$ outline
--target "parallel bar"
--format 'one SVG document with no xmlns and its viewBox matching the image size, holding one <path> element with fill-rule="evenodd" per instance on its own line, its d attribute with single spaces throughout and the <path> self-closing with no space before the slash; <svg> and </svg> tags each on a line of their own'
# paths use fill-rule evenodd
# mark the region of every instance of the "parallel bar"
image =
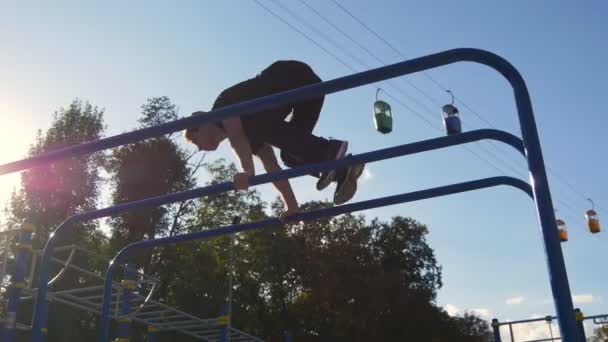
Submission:
<svg viewBox="0 0 608 342">
<path fill-rule="evenodd" d="M 154 326 L 162 327 L 167 325 L 176 326 L 188 326 L 195 322 L 199 326 L 207 328 L 213 326 L 217 326 L 217 318 L 213 318 L 203 319 L 199 318 L 197 319 L 181 316 L 171 316 L 174 317 L 181 317 L 181 320 L 167 321 L 163 321 L 165 317 L 159 318 L 151 318 L 145 319 L 151 322 L 155 322 Z"/>
<path fill-rule="evenodd" d="M 498 324 L 502 326 L 503 325 L 516 324 L 529 323 L 533 322 L 546 321 L 546 317 L 543 317 L 539 318 L 525 319 L 512 321 L 498 322 Z M 607 318 L 608 320 L 608 314 L 602 314 L 598 315 L 584 316 L 583 320 L 593 320 L 599 318 Z M 551 316 L 552 321 L 553 320 L 558 318 L 555 316 Z"/>
<path fill-rule="evenodd" d="M 571 293 L 561 246 L 556 231 L 555 216 L 539 138 L 529 93 L 523 78 L 517 69 L 504 58 L 483 50 L 463 48 L 446 51 L 354 74 L 340 78 L 225 107 L 202 116 L 185 118 L 161 125 L 117 136 L 48 153 L 44 155 L 0 166 L 0 174 L 18 171 L 58 159 L 118 146 L 153 137 L 174 132 L 185 128 L 240 115 L 245 115 L 305 100 L 375 82 L 462 61 L 469 61 L 486 65 L 496 70 L 508 80 L 514 91 L 520 126 L 525 147 L 535 202 L 541 226 L 551 287 L 560 327 L 561 335 L 569 342 L 579 342 Z M 47 310 L 44 301 L 36 301 L 32 338 L 34 342 L 42 341 L 41 327 L 46 323 Z M 46 292 L 48 253 L 53 247 L 52 238 L 47 242 L 40 272 L 41 284 L 40 289 L 43 299 Z M 150 202 L 140 203 L 137 206 L 162 204 L 163 199 L 157 199 Z M 179 197 L 172 200 L 178 201 Z M 69 223 L 69 218 L 64 224 Z M 228 187 L 224 191 L 232 189 Z"/>
<path fill-rule="evenodd" d="M 486 139 L 490 139 L 502 142 L 513 147 L 521 153 L 525 152 L 521 140 L 513 135 L 499 130 L 489 129 L 482 129 L 455 135 L 431 139 L 351 156 L 339 160 L 323 162 L 251 177 L 250 182 L 251 186 L 272 182 L 277 180 L 297 177 L 307 175 L 312 172 L 320 172 L 325 170 L 342 168 L 361 163 L 367 163 L 444 148 Z M 47 291 L 46 284 L 48 277 L 48 263 L 58 236 L 64 231 L 71 228 L 72 223 L 112 216 L 137 208 L 156 206 L 177 202 L 228 191 L 233 189 L 232 182 L 226 182 L 192 190 L 135 201 L 116 206 L 88 212 L 73 216 L 63 221 L 50 236 L 45 246 L 42 257 L 39 275 L 39 291 L 43 299 Z M 45 301 L 35 301 L 34 316 L 33 322 L 34 332 L 31 339 L 35 342 L 39 342 L 39 336 L 36 332 L 36 328 L 46 324 L 47 319 L 46 314 L 47 310 Z"/>
<path fill-rule="evenodd" d="M 187 330 L 191 331 L 204 330 L 215 329 L 218 327 L 217 323 L 217 319 L 214 319 L 214 322 L 204 326 L 199 321 L 195 326 L 194 324 L 188 325 L 181 325 L 181 323 L 177 325 L 174 325 L 167 323 L 163 325 L 158 325 L 164 330 Z M 167 329 L 170 328 L 172 329 Z"/>
<path fill-rule="evenodd" d="M 333 207 L 318 209 L 308 212 L 295 214 L 292 218 L 299 221 L 306 221 L 326 217 L 336 216 L 341 214 L 415 201 L 486 188 L 501 185 L 508 185 L 520 189 L 531 197 L 533 196 L 530 185 L 518 179 L 504 176 L 502 177 L 494 177 L 407 193 L 364 201 Z M 108 267 L 105 278 L 104 301 L 102 307 L 99 329 L 98 342 L 108 342 L 109 310 L 109 298 L 107 294 L 111 293 L 112 278 L 115 266 L 122 262 L 132 250 L 148 249 L 155 247 L 190 241 L 208 239 L 214 237 L 259 229 L 267 227 L 282 225 L 278 218 L 273 218 L 259 221 L 227 226 L 193 233 L 136 242 L 128 245 L 119 251 Z"/>
<path fill-rule="evenodd" d="M 74 146 L 67 147 L 22 160 L 0 165 L 0 175 L 6 174 L 23 170 L 46 164 L 53 161 L 95 152 L 171 133 L 202 124 L 237 116 L 249 115 L 261 111 L 282 106 L 286 104 L 298 102 L 384 80 L 460 61 L 473 61 L 485 64 L 495 62 L 496 58 L 503 59 L 486 51 L 475 49 L 454 49 L 398 63 L 303 87 L 239 103 L 208 112 L 204 115 L 187 117 L 153 127 L 138 130 Z"/>
<path fill-rule="evenodd" d="M 239 330 L 231 327 L 230 329 L 233 334 L 237 334 L 242 335 L 250 339 L 254 339 L 254 340 L 262 342 L 263 341 L 259 338 L 242 331 Z"/>
</svg>

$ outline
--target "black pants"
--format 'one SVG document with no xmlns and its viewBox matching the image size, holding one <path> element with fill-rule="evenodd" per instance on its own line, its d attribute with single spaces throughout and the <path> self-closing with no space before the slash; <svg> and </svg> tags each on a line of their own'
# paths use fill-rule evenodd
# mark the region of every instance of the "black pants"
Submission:
<svg viewBox="0 0 608 342">
<path fill-rule="evenodd" d="M 266 142 L 281 150 L 281 158 L 286 166 L 292 167 L 328 160 L 328 152 L 329 140 L 311 134 L 317 122 L 324 102 L 324 96 L 297 103 L 264 113 L 265 123 L 265 130 L 264 134 Z M 321 82 L 321 80 L 305 63 L 279 62 L 272 65 L 261 73 L 261 77 L 275 80 L 274 84 L 276 88 L 274 92 L 279 92 L 298 88 L 307 85 Z M 291 112 L 291 120 L 285 120 Z"/>
</svg>

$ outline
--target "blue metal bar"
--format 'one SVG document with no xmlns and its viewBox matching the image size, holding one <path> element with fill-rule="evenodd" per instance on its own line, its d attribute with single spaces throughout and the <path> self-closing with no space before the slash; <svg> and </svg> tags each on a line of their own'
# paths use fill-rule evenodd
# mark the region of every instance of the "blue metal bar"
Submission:
<svg viewBox="0 0 608 342">
<path fill-rule="evenodd" d="M 545 321 L 547 320 L 547 317 L 542 317 L 540 318 L 535 318 L 527 319 L 512 321 L 499 322 L 499 326 L 506 325 L 512 325 L 519 324 L 536 322 Z M 599 318 L 608 317 L 608 315 L 596 315 L 592 316 L 585 316 L 581 319 L 586 320 L 593 320 Z M 553 319 L 557 319 L 557 316 L 550 316 L 552 320 Z M 579 309 L 575 309 L 574 311 L 576 315 L 577 310 L 581 311 Z"/>
<path fill-rule="evenodd" d="M 575 316 L 577 324 L 577 328 L 579 332 L 580 338 L 581 336 L 582 341 L 587 341 L 583 322 L 585 318 L 583 313 L 582 312 L 579 308 L 575 308 Z"/>
<path fill-rule="evenodd" d="M 271 182 L 277 180 L 305 176 L 312 172 L 319 172 L 329 169 L 345 167 L 359 163 L 366 163 L 443 148 L 488 139 L 499 141 L 511 146 L 523 154 L 524 150 L 522 141 L 513 135 L 502 131 L 491 129 L 483 129 L 446 137 L 441 137 L 355 155 L 339 160 L 307 165 L 298 168 L 282 170 L 278 172 L 254 176 L 249 179 L 252 186 Z M 48 265 L 55 245 L 58 238 L 64 231 L 69 229 L 73 223 L 117 215 L 136 208 L 149 207 L 178 202 L 227 191 L 234 190 L 231 181 L 214 185 L 177 193 L 159 196 L 75 215 L 63 221 L 51 235 L 42 253 L 40 265 L 38 294 L 35 305 L 33 324 L 44 326 L 46 322 L 47 302 L 38 300 L 45 297 L 47 292 L 48 272 Z"/>
<path fill-rule="evenodd" d="M 14 266 L 9 285 L 7 291 L 8 299 L 5 316 L 5 323 L 2 329 L 2 342 L 11 342 L 14 340 L 17 320 L 17 314 L 19 303 L 19 299 L 23 288 L 25 288 L 25 276 L 28 272 L 29 258 L 32 253 L 32 233 L 34 229 L 33 225 L 29 223 L 24 223 L 21 227 L 19 232 L 18 240 L 15 247 L 15 255 Z"/>
<path fill-rule="evenodd" d="M 227 305 L 224 305 L 220 313 L 220 317 L 218 318 L 219 326 L 220 326 L 219 330 L 219 337 L 220 335 L 219 341 L 222 342 L 230 342 L 230 333 L 229 329 L 230 325 L 230 320 L 231 318 L 229 314 Z"/>
<path fill-rule="evenodd" d="M 146 342 L 156 342 L 157 340 L 158 329 L 156 327 L 152 326 L 148 326 L 147 333 L 147 338 Z"/>
<path fill-rule="evenodd" d="M 124 342 L 129 341 L 130 335 L 130 327 L 131 319 L 129 314 L 131 309 L 131 301 L 134 297 L 133 291 L 134 291 L 136 285 L 135 281 L 136 277 L 136 273 L 133 264 L 128 264 L 124 271 L 123 280 L 121 284 L 121 289 L 122 293 L 119 299 L 120 301 L 119 315 L 118 322 L 119 320 L 118 335 L 119 340 Z"/>
<path fill-rule="evenodd" d="M 378 68 L 332 80 L 240 103 L 213 111 L 202 116 L 185 118 L 154 127 L 140 130 L 52 152 L 39 156 L 0 166 L 0 175 L 21 170 L 43 164 L 53 160 L 114 147 L 157 136 L 170 133 L 207 122 L 216 121 L 232 116 L 244 115 L 356 87 L 461 61 L 469 61 L 486 65 L 496 70 L 508 80 L 513 88 L 533 189 L 537 211 L 541 225 L 551 287 L 562 337 L 569 342 L 580 342 L 577 332 L 570 289 L 561 247 L 556 231 L 555 217 L 541 148 L 530 98 L 525 82 L 516 68 L 503 58 L 487 51 L 477 49 L 461 48 L 442 52 Z M 37 302 L 34 320 L 33 341 L 39 342 L 41 335 L 39 331 L 41 320 L 37 317 L 41 308 Z"/>
<path fill-rule="evenodd" d="M 500 332 L 500 325 L 501 325 L 498 320 L 499 319 L 493 318 L 491 326 L 492 324 L 494 342 L 502 342 Z"/>
<path fill-rule="evenodd" d="M 594 324 L 607 324 L 608 322 L 608 315 L 604 314 L 605 315 L 597 315 L 591 316 L 587 316 L 583 319 L 592 319 Z"/>
<path fill-rule="evenodd" d="M 547 317 L 542 317 L 538 318 L 525 319 L 521 320 L 511 321 L 500 322 L 499 325 L 512 325 L 519 324 L 536 322 L 545 321 L 547 320 Z M 551 319 L 557 319 L 557 317 L 555 316 L 551 316 L 550 315 Z"/>
<path fill-rule="evenodd" d="M 508 185 L 521 190 L 533 198 L 530 185 L 516 178 L 500 176 L 460 183 L 407 193 L 379 198 L 338 206 L 313 210 L 312 211 L 295 214 L 292 219 L 306 221 L 364 210 L 427 199 L 502 185 Z M 282 225 L 278 218 L 264 220 L 233 225 L 186 234 L 150 240 L 144 240 L 130 244 L 120 250 L 110 263 L 106 272 L 104 284 L 104 290 L 98 337 L 97 342 L 107 342 L 109 338 L 108 334 L 110 302 L 114 269 L 126 258 L 131 251 L 151 248 L 185 242 L 207 239 L 223 235 L 255 230 L 272 226 Z"/>
<path fill-rule="evenodd" d="M 156 126 L 125 133 L 94 141 L 49 152 L 33 157 L 0 165 L 0 175 L 11 173 L 46 164 L 52 161 L 103 150 L 171 133 L 208 122 L 216 121 L 235 116 L 248 115 L 261 111 L 349 89 L 384 80 L 417 72 L 457 62 L 466 61 L 476 62 L 493 67 L 507 77 L 516 71 L 508 62 L 496 55 L 484 50 L 468 48 L 460 48 L 429 55 L 323 82 L 247 101 L 213 110 L 204 115 L 184 118 Z"/>
</svg>

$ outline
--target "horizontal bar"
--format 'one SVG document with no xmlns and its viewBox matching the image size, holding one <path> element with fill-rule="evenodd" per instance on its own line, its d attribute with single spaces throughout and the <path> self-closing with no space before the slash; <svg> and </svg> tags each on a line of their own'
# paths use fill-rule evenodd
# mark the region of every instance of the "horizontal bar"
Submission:
<svg viewBox="0 0 608 342">
<path fill-rule="evenodd" d="M 183 325 L 179 325 L 176 327 L 182 330 L 196 331 L 205 329 L 207 330 L 212 329 L 216 329 L 221 326 L 220 325 L 215 318 L 213 324 L 212 323 L 208 323 L 204 325 L 199 322 L 199 324 Z M 168 323 L 166 327 L 170 326 Z"/>
<path fill-rule="evenodd" d="M 521 190 L 533 198 L 531 186 L 524 181 L 511 177 L 502 176 L 483 179 L 434 188 L 408 193 L 380 198 L 334 207 L 318 209 L 308 212 L 295 214 L 291 218 L 295 220 L 313 220 L 321 217 L 334 216 L 349 212 L 352 212 L 425 199 L 470 191 L 501 185 L 509 185 Z M 277 218 L 233 225 L 193 233 L 136 242 L 128 245 L 118 252 L 111 262 L 105 276 L 108 290 L 113 268 L 117 265 L 127 256 L 130 251 L 137 249 L 150 248 L 182 242 L 205 239 L 217 236 L 237 233 L 281 224 Z M 102 324 L 106 324 L 104 316 L 106 310 L 105 306 L 102 310 Z"/>
<path fill-rule="evenodd" d="M 171 307 L 165 304 L 154 301 L 149 302 L 151 303 L 158 307 L 166 309 L 171 312 L 176 313 L 194 320 L 198 320 L 200 321 L 204 319 L 202 319 L 193 315 L 187 313 L 178 309 Z M 149 311 L 147 312 L 139 312 L 134 316 L 141 316 L 139 315 L 150 313 Z"/>
<path fill-rule="evenodd" d="M 153 325 L 158 328 L 164 328 L 170 326 L 175 328 L 191 330 L 210 329 L 215 328 L 219 326 L 217 319 L 207 319 L 203 320 L 201 319 L 197 321 L 193 320 L 187 321 L 178 321 L 170 322 L 154 323 Z"/>
<path fill-rule="evenodd" d="M 243 335 L 248 338 L 251 339 L 253 339 L 257 341 L 263 341 L 263 340 L 259 338 L 254 336 L 247 333 L 231 327 L 229 327 L 229 331 L 230 330 L 232 334 L 236 334 Z"/>
<path fill-rule="evenodd" d="M 600 315 L 586 316 L 584 316 L 584 319 L 590 319 L 594 320 L 599 319 L 604 319 L 608 320 L 608 314 L 604 314 Z"/>
<path fill-rule="evenodd" d="M 502 325 L 511 325 L 536 322 L 546 321 L 546 318 L 544 317 L 541 318 L 535 318 L 518 320 L 514 321 L 500 322 L 497 324 Z M 555 320 L 556 318 L 557 317 L 553 316 L 552 315 L 551 320 Z"/>
<path fill-rule="evenodd" d="M 181 320 L 177 320 L 169 321 L 158 323 L 159 324 L 154 326 L 162 327 L 164 325 L 189 325 L 195 323 L 202 325 L 209 326 L 213 326 L 217 325 L 217 318 L 209 318 L 205 319 L 199 318 L 193 318 L 189 317 L 179 316 L 183 319 Z M 165 317 L 160 317 L 160 319 L 165 319 Z M 177 316 L 171 316 L 174 317 L 179 317 Z"/>
<path fill-rule="evenodd" d="M 80 309 L 95 314 L 99 314 L 99 309 L 94 309 L 88 306 L 84 305 L 74 302 L 72 302 L 64 298 L 59 297 L 55 297 L 50 294 L 46 297 L 51 299 L 55 302 L 58 302 L 74 308 Z"/>
<path fill-rule="evenodd" d="M 79 293 L 77 294 L 85 293 L 93 291 L 96 291 L 103 290 L 103 285 L 95 285 L 93 286 L 85 287 L 67 290 L 61 290 L 55 291 L 52 293 L 58 294 L 65 293 L 74 294 Z"/>
<path fill-rule="evenodd" d="M 191 116 L 156 126 L 125 133 L 91 142 L 52 151 L 33 157 L 0 165 L 0 175 L 6 174 L 42 165 L 52 161 L 74 156 L 91 153 L 179 131 L 187 128 L 236 116 L 248 115 L 265 110 L 282 106 L 286 104 L 298 102 L 384 80 L 460 61 L 473 61 L 492 66 L 498 70 L 497 61 L 506 64 L 501 65 L 501 69 L 510 69 L 508 63 L 496 55 L 484 50 L 465 48 L 460 48 L 429 55 L 361 72 L 331 80 L 259 98 L 220 108 L 199 116 Z M 510 79 L 504 70 L 499 70 L 506 78 Z"/>
<path fill-rule="evenodd" d="M 454 135 L 431 139 L 349 156 L 339 160 L 317 163 L 271 173 L 254 176 L 250 178 L 250 185 L 253 186 L 272 182 L 277 180 L 298 177 L 327 170 L 342 168 L 361 163 L 367 163 L 439 149 L 487 139 L 500 141 L 513 147 L 524 155 L 523 141 L 511 134 L 503 131 L 491 129 L 481 129 Z M 107 208 L 87 212 L 70 217 L 60 227 L 64 226 L 69 222 L 77 222 L 117 215 L 136 208 L 153 207 L 178 202 L 233 190 L 232 181 L 186 191 L 163 195 L 126 203 Z M 59 227 L 53 235 L 59 232 Z"/>
<path fill-rule="evenodd" d="M 508 185 L 520 189 L 532 198 L 532 191 L 530 185 L 516 178 L 501 176 L 488 178 L 445 186 L 369 200 L 338 206 L 313 210 L 308 212 L 295 214 L 291 217 L 293 220 L 304 221 L 312 220 L 324 217 L 336 216 L 341 214 L 415 201 L 459 193 L 501 185 Z M 132 250 L 149 248 L 183 242 L 204 239 L 226 234 L 230 234 L 257 229 L 270 226 L 283 224 L 276 218 L 259 221 L 226 226 L 219 228 L 151 240 L 144 240 L 132 243 L 123 248 L 113 259 L 112 264 L 119 263 L 124 255 Z"/>
<path fill-rule="evenodd" d="M 64 296 L 63 298 L 60 296 L 56 296 L 55 293 L 49 293 L 48 298 L 59 303 L 75 308 L 87 311 L 95 314 L 99 314 L 99 309 L 100 305 L 96 303 L 79 303 L 78 299 L 81 299 L 78 297 L 74 297 L 70 295 Z M 181 331 L 178 327 L 177 329 L 173 328 L 174 329 L 162 329 L 165 330 L 172 330 L 179 331 L 183 333 L 187 334 L 193 337 L 197 337 L 195 334 L 187 331 Z M 138 317 L 132 317 L 133 321 L 135 321 L 143 324 L 147 324 L 147 321 Z M 76 299 L 76 302 L 71 300 Z M 95 306 L 96 308 L 91 307 Z"/>
<path fill-rule="evenodd" d="M 9 230 L 6 230 L 0 231 L 0 238 L 4 237 L 5 236 L 14 235 L 18 234 L 21 230 L 22 229 L 13 229 Z"/>
<path fill-rule="evenodd" d="M 189 317 L 186 317 L 178 313 L 172 313 L 172 314 L 160 317 L 154 317 L 148 318 L 146 319 L 150 322 L 161 322 L 165 321 L 167 323 L 178 323 L 182 322 L 187 323 L 185 322 L 190 323 L 197 320 L 198 319 L 193 319 Z"/>
<path fill-rule="evenodd" d="M 546 321 L 546 315 L 545 317 L 537 318 L 525 319 L 513 321 L 498 322 L 499 325 L 511 325 L 536 322 L 545 321 Z M 593 320 L 599 318 L 604 318 L 608 319 L 608 314 L 605 314 L 601 315 L 584 316 L 582 320 Z M 552 321 L 557 319 L 557 317 L 555 316 L 551 316 Z"/>
</svg>

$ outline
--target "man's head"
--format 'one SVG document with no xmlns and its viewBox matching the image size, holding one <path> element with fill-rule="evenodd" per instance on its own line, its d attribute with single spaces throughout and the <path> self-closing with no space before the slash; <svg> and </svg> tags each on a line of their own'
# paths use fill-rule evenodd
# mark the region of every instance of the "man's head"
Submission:
<svg viewBox="0 0 608 342">
<path fill-rule="evenodd" d="M 216 125 L 212 123 L 206 123 L 196 127 L 192 127 L 188 128 L 184 131 L 184 135 L 187 141 L 197 146 L 199 150 L 210 151 L 216 150 L 219 144 L 225 137 L 225 135 L 221 129 Z M 191 115 L 199 115 L 204 114 L 204 112 L 196 112 Z"/>
</svg>

